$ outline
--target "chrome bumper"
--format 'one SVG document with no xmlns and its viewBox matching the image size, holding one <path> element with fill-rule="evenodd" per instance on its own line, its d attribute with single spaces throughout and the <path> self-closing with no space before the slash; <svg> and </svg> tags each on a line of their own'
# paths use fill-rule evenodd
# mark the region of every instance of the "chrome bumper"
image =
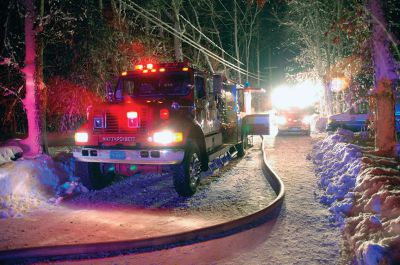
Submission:
<svg viewBox="0 0 400 265">
<path fill-rule="evenodd" d="M 183 161 L 184 155 L 184 150 L 178 149 L 171 149 L 139 150 L 109 150 L 93 148 L 75 147 L 73 150 L 73 155 L 77 161 L 88 162 L 115 163 L 131 164 L 154 165 L 164 165 L 179 164 Z"/>
</svg>

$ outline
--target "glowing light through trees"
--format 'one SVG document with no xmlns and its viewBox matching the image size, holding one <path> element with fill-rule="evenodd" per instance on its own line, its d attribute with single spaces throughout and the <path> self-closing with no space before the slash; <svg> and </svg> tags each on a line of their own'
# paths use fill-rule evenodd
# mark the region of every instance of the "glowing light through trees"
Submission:
<svg viewBox="0 0 400 265">
<path fill-rule="evenodd" d="M 273 90 L 271 97 L 271 101 L 274 108 L 282 109 L 293 108 L 304 108 L 309 107 L 316 103 L 319 99 L 322 92 L 323 87 L 321 83 L 314 82 L 309 80 L 305 81 L 292 86 L 284 85 Z"/>
</svg>

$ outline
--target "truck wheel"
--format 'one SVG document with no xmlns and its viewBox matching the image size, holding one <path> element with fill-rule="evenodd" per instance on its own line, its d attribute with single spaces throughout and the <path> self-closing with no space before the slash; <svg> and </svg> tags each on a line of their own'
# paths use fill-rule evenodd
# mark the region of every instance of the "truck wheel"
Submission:
<svg viewBox="0 0 400 265">
<path fill-rule="evenodd" d="M 100 189 L 105 187 L 110 184 L 114 177 L 114 172 L 108 172 L 106 173 L 102 172 L 100 163 L 77 162 L 76 163 L 75 172 L 76 170 L 76 176 L 80 178 L 82 184 L 90 190 Z"/>
<path fill-rule="evenodd" d="M 181 164 L 173 166 L 173 178 L 174 186 L 176 191 L 180 196 L 187 197 L 192 195 L 196 192 L 200 179 L 201 170 L 201 166 L 200 153 L 197 144 L 193 142 L 189 142 L 186 149 L 184 159 Z"/>
</svg>

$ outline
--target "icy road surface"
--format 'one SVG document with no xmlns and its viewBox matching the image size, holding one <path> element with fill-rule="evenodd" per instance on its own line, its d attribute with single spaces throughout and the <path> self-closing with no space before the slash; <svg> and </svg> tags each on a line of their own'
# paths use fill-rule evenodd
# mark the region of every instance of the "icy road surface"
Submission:
<svg viewBox="0 0 400 265">
<path fill-rule="evenodd" d="M 247 231 L 224 238 L 176 248 L 160 251 L 86 261 L 72 262 L 78 264 L 196 264 L 251 265 L 302 264 L 306 265 L 319 264 L 340 264 L 339 255 L 341 236 L 338 229 L 330 226 L 328 219 L 328 211 L 315 200 L 314 193 L 316 186 L 316 178 L 313 172 L 311 162 L 305 159 L 307 155 L 311 150 L 311 144 L 312 138 L 300 136 L 275 137 L 266 138 L 266 150 L 270 166 L 284 180 L 286 191 L 285 204 L 278 219 Z M 247 193 L 249 198 L 260 196 L 258 189 L 249 189 Z M 256 177 L 256 170 L 247 167 L 246 174 Z M 71 260 L 64 264 L 70 264 Z"/>
</svg>

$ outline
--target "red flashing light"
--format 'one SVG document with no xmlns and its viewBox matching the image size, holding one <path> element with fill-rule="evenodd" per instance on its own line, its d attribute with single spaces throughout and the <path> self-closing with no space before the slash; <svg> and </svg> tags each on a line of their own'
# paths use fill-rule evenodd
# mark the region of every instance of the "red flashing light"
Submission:
<svg viewBox="0 0 400 265">
<path fill-rule="evenodd" d="M 134 69 L 137 70 L 142 70 L 143 69 L 143 65 L 135 65 Z"/>
<path fill-rule="evenodd" d="M 164 108 L 165 109 L 161 109 L 160 112 L 160 118 L 164 120 L 169 119 L 169 110 Z"/>
<path fill-rule="evenodd" d="M 160 67 L 159 72 L 165 72 L 167 70 L 165 68 L 161 68 Z"/>
<path fill-rule="evenodd" d="M 148 71 L 150 70 L 147 69 L 143 70 L 143 73 L 148 73 Z"/>
<path fill-rule="evenodd" d="M 183 66 L 182 71 L 188 71 L 190 69 L 188 67 L 184 67 Z"/>
<path fill-rule="evenodd" d="M 151 69 L 152 74 L 153 73 L 157 71 L 156 69 Z"/>
<path fill-rule="evenodd" d="M 149 69 L 153 69 L 153 64 L 150 63 L 146 65 L 146 68 Z"/>
<path fill-rule="evenodd" d="M 122 76 L 126 76 L 127 74 L 127 72 L 125 71 L 121 73 Z"/>
</svg>

